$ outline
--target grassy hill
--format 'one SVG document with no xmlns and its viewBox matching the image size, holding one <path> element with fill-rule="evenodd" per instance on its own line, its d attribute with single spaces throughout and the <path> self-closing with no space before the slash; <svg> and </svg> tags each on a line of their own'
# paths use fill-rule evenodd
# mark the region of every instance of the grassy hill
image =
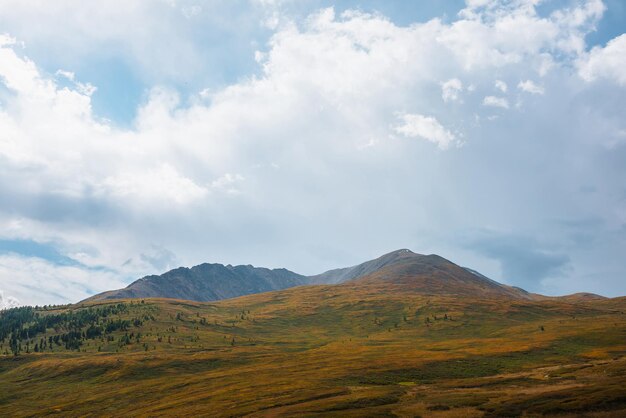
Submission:
<svg viewBox="0 0 626 418">
<path fill-rule="evenodd" d="M 537 301 L 424 294 L 394 283 L 371 281 L 338 285 L 307 286 L 210 303 L 157 299 L 94 302 L 70 306 L 4 311 L 0 320 L 1 329 L 14 328 L 1 342 L 0 354 L 0 416 L 196 416 L 419 416 L 485 416 L 554 415 L 625 416 L 626 410 L 626 299 L 569 298 Z M 22 347 L 18 356 L 12 353 L 16 328 L 28 331 L 16 343 Z"/>
</svg>

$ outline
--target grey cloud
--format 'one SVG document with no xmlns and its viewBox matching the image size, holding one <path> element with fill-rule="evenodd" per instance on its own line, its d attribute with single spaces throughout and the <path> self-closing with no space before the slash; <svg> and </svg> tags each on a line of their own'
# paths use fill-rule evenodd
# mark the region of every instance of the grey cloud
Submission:
<svg viewBox="0 0 626 418">
<path fill-rule="evenodd" d="M 164 271 L 176 267 L 179 262 L 177 256 L 171 251 L 165 248 L 153 245 L 149 252 L 140 254 L 141 260 L 149 264 L 153 267 L 159 271 Z"/>
<path fill-rule="evenodd" d="M 541 282 L 547 278 L 560 277 L 566 274 L 571 260 L 567 254 L 547 250 L 539 245 L 535 240 L 525 237 L 488 233 L 479 233 L 478 237 L 468 239 L 466 243 L 468 248 L 487 257 L 499 261 L 503 276 L 507 282 L 533 291 L 541 290 Z"/>
<path fill-rule="evenodd" d="M 598 192 L 598 188 L 596 186 L 592 185 L 581 185 L 579 189 L 580 192 L 586 194 L 592 194 Z"/>
</svg>

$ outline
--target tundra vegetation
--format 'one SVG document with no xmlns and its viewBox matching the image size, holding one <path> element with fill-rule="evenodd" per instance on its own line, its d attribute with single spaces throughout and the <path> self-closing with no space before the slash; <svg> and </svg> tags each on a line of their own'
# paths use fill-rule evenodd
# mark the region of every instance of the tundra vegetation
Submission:
<svg viewBox="0 0 626 418">
<path fill-rule="evenodd" d="M 0 313 L 0 416 L 158 416 L 162 415 L 193 416 L 393 416 L 404 417 L 429 416 L 497 417 L 504 416 L 578 416 L 611 417 L 626 416 L 626 298 L 602 299 L 547 298 L 539 301 L 423 294 L 384 283 L 307 286 L 213 302 L 194 302 L 166 299 L 144 299 L 89 302 L 76 305 L 13 308 Z"/>
</svg>

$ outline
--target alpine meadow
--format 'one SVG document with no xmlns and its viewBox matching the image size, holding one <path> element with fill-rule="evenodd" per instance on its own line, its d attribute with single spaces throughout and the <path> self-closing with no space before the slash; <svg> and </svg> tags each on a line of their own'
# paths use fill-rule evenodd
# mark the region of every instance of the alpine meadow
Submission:
<svg viewBox="0 0 626 418">
<path fill-rule="evenodd" d="M 190 0 L 82 1 L 0 0 L 0 417 L 495 417 L 618 418 L 626 416 L 626 6 L 622 0 L 444 0 L 433 2 L 358 0 Z"/>
</svg>

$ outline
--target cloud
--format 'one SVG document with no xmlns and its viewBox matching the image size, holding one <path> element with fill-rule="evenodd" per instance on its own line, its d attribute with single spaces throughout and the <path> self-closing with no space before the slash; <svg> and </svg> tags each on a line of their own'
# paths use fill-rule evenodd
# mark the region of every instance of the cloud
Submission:
<svg viewBox="0 0 626 418">
<path fill-rule="evenodd" d="M 539 17 L 534 2 L 482 1 L 467 2 L 467 7 L 459 12 L 460 20 L 453 23 L 449 31 L 441 35 L 440 40 L 454 51 L 464 68 L 468 69 L 491 67 L 503 67 L 525 61 L 539 71 L 544 66 L 549 55 L 543 55 L 550 50 L 575 55 L 583 52 L 585 43 L 585 34 L 594 29 L 597 21 L 601 18 L 605 8 L 601 0 L 592 0 L 578 3 L 577 7 L 557 9 L 546 17 Z"/>
<path fill-rule="evenodd" d="M 6 309 L 14 308 L 15 307 L 20 306 L 20 302 L 15 298 L 11 296 L 5 297 L 2 291 L 0 291 L 0 311 Z"/>
<path fill-rule="evenodd" d="M 76 76 L 74 72 L 58 69 L 55 74 L 58 77 L 62 77 L 73 83 L 73 84 L 80 93 L 87 96 L 91 96 L 97 91 L 96 87 L 89 83 L 82 83 L 76 80 Z"/>
<path fill-rule="evenodd" d="M 5 29 L 31 45 L 47 40 L 56 40 L 61 42 L 45 42 L 50 54 L 56 56 L 67 64 L 77 64 L 77 58 L 109 58 L 113 49 L 119 57 L 130 63 L 153 81 L 160 80 L 164 74 L 179 81 L 199 70 L 200 63 L 195 42 L 186 37 L 188 21 L 200 9 L 177 2 L 162 1 L 155 3 L 148 1 L 138 1 L 129 6 L 118 0 L 114 0 L 95 9 L 84 4 L 64 1 L 55 3 L 39 2 L 36 7 L 16 0 L 7 0 L 0 3 L 0 22 Z M 210 12 L 220 11 L 226 13 L 218 4 L 208 8 Z M 64 25 L 50 25 L 50 21 L 63 21 Z M 157 42 L 160 48 L 150 48 L 152 42 Z M 99 61 L 100 66 L 109 60 Z"/>
<path fill-rule="evenodd" d="M 596 46 L 589 53 L 582 56 L 578 63 L 578 70 L 581 77 L 585 80 L 590 82 L 599 79 L 606 79 L 614 82 L 622 86 L 626 86 L 626 73 L 623 68 L 626 68 L 626 34 L 622 34 L 608 42 L 605 47 Z"/>
<path fill-rule="evenodd" d="M 455 136 L 448 130 L 443 127 L 434 117 L 417 114 L 406 114 L 401 116 L 403 123 L 395 128 L 396 132 L 411 138 L 420 137 L 438 145 L 439 149 L 446 150 L 455 139 Z"/>
<path fill-rule="evenodd" d="M 504 81 L 500 80 L 496 80 L 495 83 L 495 87 L 503 93 L 506 93 L 508 88 L 507 84 Z"/>
<path fill-rule="evenodd" d="M 545 250 L 535 241 L 529 238 L 512 235 L 501 235 L 490 233 L 483 233 L 468 241 L 466 245 L 472 250 L 499 262 L 501 270 L 501 275 L 506 282 L 525 288 L 530 291 L 540 291 L 545 280 L 566 275 L 568 266 L 571 261 L 570 257 L 566 254 Z"/>
<path fill-rule="evenodd" d="M 47 243 L 76 264 L 67 266 L 25 254 L 7 254 L 1 287 L 24 303 L 42 303 L 47 293 L 56 301 L 77 300 L 92 292 L 113 288 L 176 263 L 188 265 L 209 261 L 285 267 L 311 274 L 400 246 L 440 253 L 454 260 L 464 254 L 446 238 L 469 225 L 488 225 L 529 237 L 544 231 L 545 218 L 592 213 L 620 226 L 625 222 L 611 196 L 616 196 L 617 180 L 624 177 L 619 143 L 609 157 L 603 150 L 610 136 L 625 129 L 615 111 L 625 101 L 618 91 L 603 91 L 597 83 L 580 83 L 578 63 L 606 51 L 587 51 L 584 40 L 602 14 L 603 4 L 590 0 L 540 16 L 533 2 L 474 2 L 451 21 L 436 19 L 403 26 L 380 14 L 329 8 L 306 13 L 302 19 L 275 8 L 280 14 L 259 39 L 244 39 L 245 63 L 217 83 L 181 90 L 177 83 L 212 69 L 219 60 L 201 61 L 215 43 L 191 37 L 217 23 L 210 16 L 221 16 L 228 25 L 246 31 L 231 14 L 212 13 L 210 4 L 185 18 L 181 5 L 135 3 L 129 8 L 103 7 L 85 24 L 85 8 L 50 3 L 38 11 L 22 2 L 2 3 L 0 13 L 26 40 L 3 36 L 0 45 L 0 239 Z M 96 97 L 79 67 L 85 58 L 108 60 L 110 56 L 131 63 L 131 71 L 148 87 L 128 128 L 120 127 L 93 110 Z M 492 123 L 483 124 L 496 107 L 509 108 L 510 98 L 493 96 L 497 80 L 523 80 L 517 88 L 528 92 L 539 85 L 554 94 L 537 96 L 532 108 L 512 107 Z M 588 272 L 597 262 L 581 249 L 551 252 L 542 246 L 533 256 L 543 268 L 538 274 L 557 276 L 559 257 L 566 254 L 579 271 Z M 79 62 L 38 59 L 36 50 L 54 44 Z M 592 200 L 574 192 L 582 183 L 602 186 Z M 603 242 L 611 242 L 611 260 L 624 244 L 607 232 Z M 620 277 L 625 267 L 614 263 L 610 277 Z M 52 16 L 65 16 L 66 26 L 51 25 Z M 403 140 L 400 136 L 425 139 L 438 146 Z M 507 272 L 525 270 L 507 258 Z M 459 144 L 461 137 L 467 146 L 445 153 L 438 151 Z M 566 234 L 555 231 L 560 246 L 570 241 Z M 593 63 L 593 78 L 608 71 Z M 584 162 L 570 157 L 585 151 Z M 610 260 L 601 254 L 595 260 Z"/>
<path fill-rule="evenodd" d="M 83 299 L 96 292 L 122 287 L 123 283 L 114 273 L 104 270 L 82 268 L 78 266 L 60 266 L 36 257 L 24 257 L 13 254 L 0 255 L 0 288 L 15 297 L 9 297 L 4 300 L 5 305 L 12 303 L 17 305 L 17 300 L 24 301 L 29 304 L 60 304 L 73 302 Z"/>
<path fill-rule="evenodd" d="M 483 106 L 498 107 L 507 109 L 509 108 L 509 104 L 507 99 L 502 97 L 490 96 L 486 96 L 483 100 Z"/>
<path fill-rule="evenodd" d="M 530 80 L 526 80 L 524 81 L 520 81 L 518 85 L 518 88 L 523 91 L 529 93 L 533 94 L 542 95 L 545 93 L 545 89 L 542 87 L 534 83 L 534 82 Z"/>
<path fill-rule="evenodd" d="M 16 43 L 16 39 L 13 37 L 12 37 L 5 33 L 6 34 L 0 34 L 0 46 L 8 46 L 13 45 Z"/>
<path fill-rule="evenodd" d="M 215 180 L 211 182 L 210 187 L 214 190 L 222 191 L 231 194 L 237 194 L 241 191 L 237 188 L 237 184 L 245 180 L 243 176 L 239 174 L 226 173 Z"/>
<path fill-rule="evenodd" d="M 0 241 L 0 254 L 16 254 L 27 257 L 34 257 L 44 259 L 59 265 L 74 265 L 78 264 L 75 260 L 61 253 L 57 248 L 58 243 L 42 242 L 37 242 L 26 239 L 5 239 Z"/>
<path fill-rule="evenodd" d="M 178 204 L 185 204 L 204 197 L 208 193 L 208 189 L 197 184 L 192 180 L 183 176 L 174 168 L 166 163 L 152 169 L 134 172 L 123 172 L 110 177 L 104 178 L 100 186 L 102 193 L 109 194 L 121 199 L 127 198 L 151 201 L 159 201 L 172 202 Z"/>
<path fill-rule="evenodd" d="M 171 251 L 165 248 L 154 245 L 145 252 L 140 254 L 137 258 L 131 258 L 124 263 L 124 267 L 128 268 L 132 266 L 132 269 L 136 271 L 146 270 L 147 265 L 149 270 L 151 268 L 155 270 L 153 271 L 164 272 L 180 266 L 180 261 L 176 255 Z"/>
<path fill-rule="evenodd" d="M 70 71 L 60 70 L 60 69 L 56 71 L 55 75 L 63 77 L 71 81 L 74 81 L 75 79 L 75 73 Z"/>
<path fill-rule="evenodd" d="M 441 84 L 442 94 L 442 98 L 444 102 L 455 102 L 460 101 L 459 93 L 462 91 L 463 86 L 461 81 L 457 78 L 453 78 Z"/>
</svg>

